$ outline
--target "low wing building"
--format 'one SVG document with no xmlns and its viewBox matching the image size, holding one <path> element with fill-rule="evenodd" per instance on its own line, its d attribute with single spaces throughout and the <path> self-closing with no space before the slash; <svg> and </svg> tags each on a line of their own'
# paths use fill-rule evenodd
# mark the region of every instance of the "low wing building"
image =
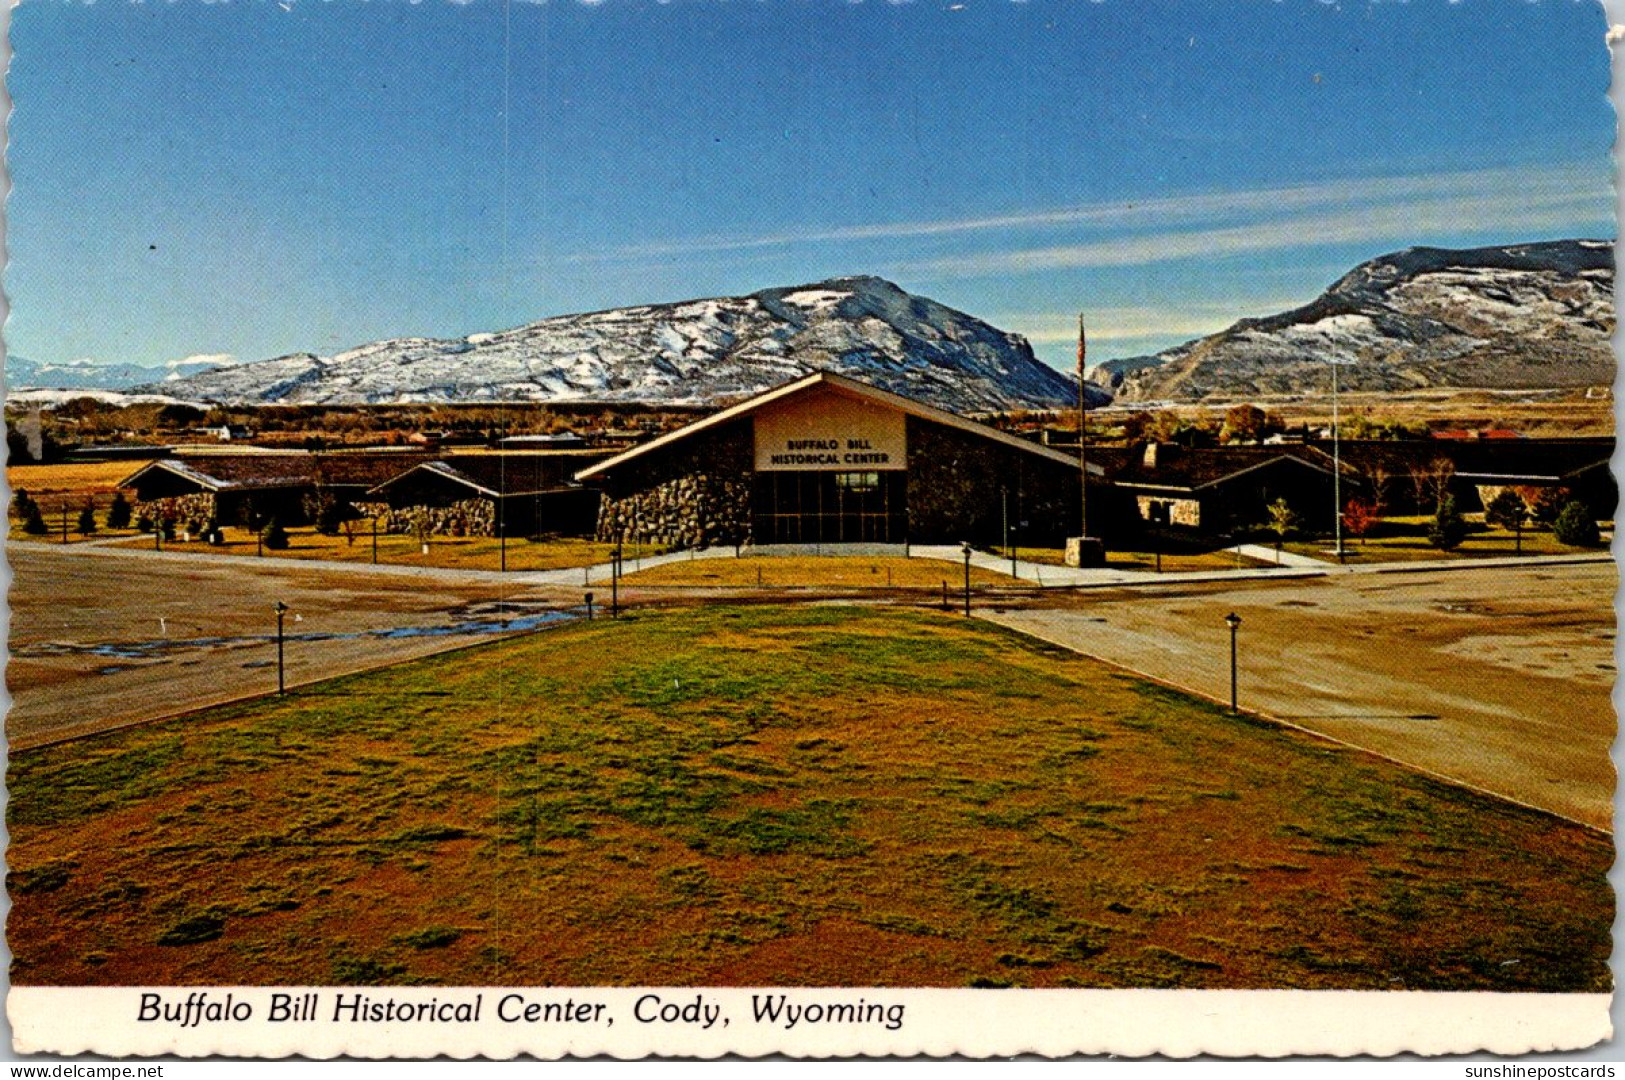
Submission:
<svg viewBox="0 0 1625 1080">
<path fill-rule="evenodd" d="M 432 534 L 478 536 L 591 535 L 596 524 L 599 494 L 576 483 L 572 476 L 584 463 L 602 459 L 604 453 L 555 453 L 469 454 L 425 462 L 375 486 L 357 507 L 365 516 L 378 516 L 381 531 L 407 533 L 421 530 Z"/>
</svg>

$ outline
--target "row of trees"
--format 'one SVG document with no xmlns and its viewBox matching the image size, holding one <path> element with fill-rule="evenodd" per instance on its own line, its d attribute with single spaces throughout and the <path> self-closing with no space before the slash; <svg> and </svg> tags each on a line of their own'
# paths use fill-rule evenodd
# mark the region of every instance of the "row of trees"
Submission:
<svg viewBox="0 0 1625 1080">
<path fill-rule="evenodd" d="M 1485 524 L 1513 532 L 1517 551 L 1521 553 L 1522 531 L 1532 523 L 1548 526 L 1559 543 L 1573 547 L 1596 547 L 1600 542 L 1600 530 L 1587 505 L 1562 489 L 1544 489 L 1533 507 L 1516 490 L 1502 489 L 1484 509 Z M 1431 545 L 1441 550 L 1453 550 L 1465 540 L 1470 529 L 1451 494 L 1440 496 L 1425 535 Z M 1355 498 L 1346 504 L 1342 517 L 1343 533 L 1364 543 L 1372 528 L 1381 521 L 1381 513 L 1374 500 Z M 1274 537 L 1278 556 L 1283 543 L 1299 529 L 1298 516 L 1283 498 L 1267 506 L 1268 519 L 1260 526 Z"/>
<path fill-rule="evenodd" d="M 14 493 L 10 510 L 11 518 L 19 522 L 24 533 L 30 535 L 45 535 L 52 531 L 44 519 L 44 512 L 38 501 L 31 496 L 26 489 L 19 489 Z M 130 527 L 132 508 L 122 492 L 117 492 L 106 513 L 105 524 L 108 529 L 126 529 Z M 76 530 L 80 535 L 91 535 L 98 531 L 94 498 L 87 497 L 77 515 Z"/>
</svg>

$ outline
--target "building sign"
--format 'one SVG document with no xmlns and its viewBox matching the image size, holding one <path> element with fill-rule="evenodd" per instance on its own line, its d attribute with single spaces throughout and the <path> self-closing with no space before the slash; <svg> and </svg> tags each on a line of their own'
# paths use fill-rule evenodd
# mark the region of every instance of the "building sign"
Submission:
<svg viewBox="0 0 1625 1080">
<path fill-rule="evenodd" d="M 906 465 L 905 417 L 902 413 L 829 392 L 804 395 L 780 405 L 764 407 L 755 416 L 755 467 L 757 471 L 803 471 L 866 472 L 904 469 Z"/>
</svg>

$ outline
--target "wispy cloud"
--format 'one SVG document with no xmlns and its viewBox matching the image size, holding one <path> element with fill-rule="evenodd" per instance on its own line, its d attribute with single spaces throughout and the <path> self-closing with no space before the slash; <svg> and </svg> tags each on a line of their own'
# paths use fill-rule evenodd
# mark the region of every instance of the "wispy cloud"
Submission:
<svg viewBox="0 0 1625 1080">
<path fill-rule="evenodd" d="M 1115 306 L 1093 307 L 1088 310 L 1088 335 L 1091 342 L 1136 341 L 1157 338 L 1185 338 L 1201 336 L 1221 329 L 1248 315 L 1271 314 L 1297 306 L 1306 300 L 1301 295 L 1218 302 L 1174 302 L 1165 307 L 1137 306 Z M 1076 342 L 1077 312 L 1056 311 L 1052 312 L 996 312 L 987 316 L 994 325 L 1021 328 L 1021 332 L 1036 345 Z"/>
<path fill-rule="evenodd" d="M 1596 172 L 1573 166 L 1535 166 L 1328 181 L 1321 183 L 1104 202 L 999 214 L 911 221 L 877 222 L 752 234 L 703 236 L 566 256 L 575 262 L 628 262 L 694 255 L 939 238 L 985 243 L 1001 234 L 1026 234 L 1028 245 L 975 254 L 968 259 L 946 256 L 902 264 L 902 268 L 939 272 L 1006 272 L 1062 266 L 1117 266 L 1204 254 L 1202 245 L 1216 242 L 1239 251 L 1322 242 L 1313 232 L 1323 220 L 1351 240 L 1410 233 L 1405 218 L 1415 215 L 1417 228 L 1459 232 L 1463 227 L 1520 229 L 1563 223 L 1611 204 L 1611 194 Z M 1032 234 L 1077 232 L 1081 229 L 1102 238 L 1069 244 L 1034 245 Z M 1102 234 L 1136 232 L 1128 243 Z"/>
<path fill-rule="evenodd" d="M 1520 234 L 1572 226 L 1575 222 L 1596 218 L 1609 204 L 1605 192 L 1569 189 L 1565 191 L 1526 190 L 1493 194 L 1467 192 L 1457 196 L 1407 200 L 1348 209 L 1319 208 L 1311 212 L 1290 213 L 1257 222 L 1214 228 L 1156 230 L 1070 244 L 1017 247 L 893 263 L 894 272 L 937 277 L 969 277 L 1074 269 L 1140 266 L 1193 258 L 1212 258 L 1313 246 L 1379 241 L 1425 242 L 1434 237 L 1502 231 Z"/>
</svg>

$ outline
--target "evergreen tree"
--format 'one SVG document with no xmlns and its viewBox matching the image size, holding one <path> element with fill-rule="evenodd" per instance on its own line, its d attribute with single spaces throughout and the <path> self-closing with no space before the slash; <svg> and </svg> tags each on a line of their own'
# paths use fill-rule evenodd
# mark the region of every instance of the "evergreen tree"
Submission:
<svg viewBox="0 0 1625 1080">
<path fill-rule="evenodd" d="M 1553 524 L 1553 532 L 1558 541 L 1568 546 L 1579 547 L 1596 547 L 1600 542 L 1600 534 L 1597 524 L 1585 504 L 1576 499 L 1566 504 Z"/>
<path fill-rule="evenodd" d="M 23 525 L 23 531 L 28 535 L 38 536 L 45 535 L 49 532 L 49 528 L 45 521 L 40 507 L 37 502 L 30 500 L 26 509 Z"/>
<path fill-rule="evenodd" d="M 95 509 L 93 501 L 87 499 L 78 516 L 77 530 L 80 535 L 91 535 L 98 531 L 95 515 Z"/>
<path fill-rule="evenodd" d="M 265 532 L 263 542 L 265 548 L 272 550 L 286 550 L 289 546 L 289 538 L 285 529 L 278 518 L 272 518 Z"/>
<path fill-rule="evenodd" d="M 1453 550 L 1461 544 L 1467 535 L 1467 523 L 1457 509 L 1454 497 L 1446 494 L 1440 501 L 1433 521 L 1429 527 L 1427 535 L 1430 544 L 1442 550 Z"/>
<path fill-rule="evenodd" d="M 116 492 L 106 516 L 106 526 L 110 529 L 124 529 L 130 526 L 132 510 L 122 491 Z"/>
</svg>

